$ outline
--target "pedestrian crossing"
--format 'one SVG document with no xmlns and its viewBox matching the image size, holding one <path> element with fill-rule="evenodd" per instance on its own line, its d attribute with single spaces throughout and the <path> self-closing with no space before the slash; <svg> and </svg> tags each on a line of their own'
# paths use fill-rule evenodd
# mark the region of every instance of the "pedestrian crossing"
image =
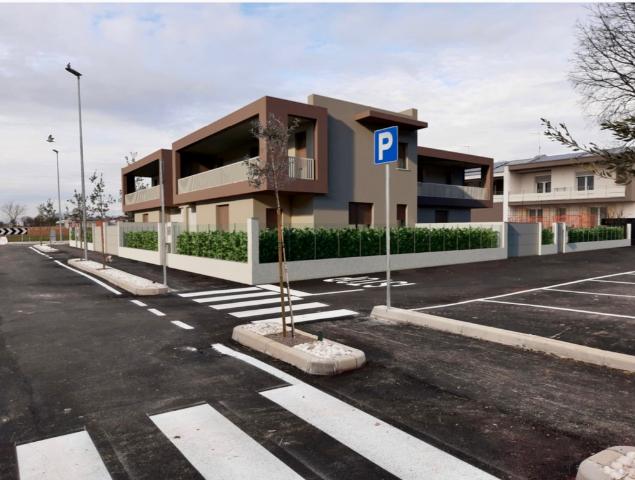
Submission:
<svg viewBox="0 0 635 480">
<path fill-rule="evenodd" d="M 196 303 L 207 306 L 215 310 L 222 311 L 236 318 L 247 319 L 253 323 L 280 321 L 282 312 L 280 302 L 279 285 L 264 284 L 255 286 L 197 291 L 178 294 L 183 298 L 188 299 Z M 314 294 L 297 290 L 284 288 L 285 317 L 288 324 L 291 321 L 287 293 L 291 295 L 294 323 L 301 323 L 353 317 L 359 314 L 355 311 L 347 309 L 331 309 L 329 305 L 323 302 L 311 301 Z M 302 312 L 296 316 L 296 312 Z"/>
</svg>

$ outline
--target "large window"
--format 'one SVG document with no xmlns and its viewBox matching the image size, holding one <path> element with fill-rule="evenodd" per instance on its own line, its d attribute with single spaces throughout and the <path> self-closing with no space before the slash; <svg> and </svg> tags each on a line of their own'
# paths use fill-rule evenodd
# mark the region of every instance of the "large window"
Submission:
<svg viewBox="0 0 635 480">
<path fill-rule="evenodd" d="M 397 204 L 397 220 L 398 226 L 403 227 L 405 227 L 407 223 L 407 205 L 405 204 Z"/>
<path fill-rule="evenodd" d="M 536 177 L 536 192 L 539 193 L 550 193 L 551 191 L 551 178 L 550 174 L 545 176 L 540 176 Z"/>
<path fill-rule="evenodd" d="M 402 169 L 406 169 L 408 168 L 407 161 L 407 143 L 401 142 L 398 145 L 398 157 L 397 168 Z"/>
<path fill-rule="evenodd" d="M 576 182 L 578 191 L 589 191 L 594 190 L 594 178 L 593 174 L 585 173 L 576 174 Z"/>
<path fill-rule="evenodd" d="M 372 223 L 372 212 L 373 204 L 369 203 L 349 202 L 349 224 L 357 226 L 361 225 L 364 226 L 370 226 Z"/>
</svg>

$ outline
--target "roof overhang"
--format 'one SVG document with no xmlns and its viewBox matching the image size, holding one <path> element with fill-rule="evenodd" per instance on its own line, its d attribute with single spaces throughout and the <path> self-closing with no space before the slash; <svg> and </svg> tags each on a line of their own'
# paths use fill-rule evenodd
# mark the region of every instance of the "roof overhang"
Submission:
<svg viewBox="0 0 635 480">
<path fill-rule="evenodd" d="M 355 115 L 355 120 L 369 127 L 377 127 L 381 128 L 391 126 L 397 126 L 402 129 L 407 130 L 417 130 L 429 127 L 428 123 L 405 115 L 391 113 L 370 109 L 368 109 Z"/>
<path fill-rule="evenodd" d="M 418 156 L 434 158 L 461 163 L 473 166 L 493 166 L 493 159 L 491 158 L 457 152 L 418 146 L 417 149 L 417 154 Z"/>
</svg>

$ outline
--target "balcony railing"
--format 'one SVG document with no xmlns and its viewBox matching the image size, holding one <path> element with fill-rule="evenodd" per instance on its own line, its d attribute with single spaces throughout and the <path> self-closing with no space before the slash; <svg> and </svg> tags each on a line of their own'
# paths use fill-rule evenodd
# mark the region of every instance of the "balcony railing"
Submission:
<svg viewBox="0 0 635 480">
<path fill-rule="evenodd" d="M 584 190 L 580 191 L 573 187 L 552 187 L 551 192 L 542 193 L 530 192 L 510 193 L 509 198 L 509 202 L 524 202 L 529 203 L 534 202 L 556 200 L 573 200 L 603 198 L 618 198 L 625 197 L 626 193 L 625 186 L 614 185 L 616 186 L 599 187 L 592 190 Z"/>
<path fill-rule="evenodd" d="M 486 188 L 470 186 L 443 184 L 424 182 L 418 182 L 418 196 L 431 197 L 458 199 L 479 200 L 488 200 L 488 192 Z"/>
<path fill-rule="evenodd" d="M 197 174 L 182 178 L 178 180 L 178 193 L 182 194 L 239 182 L 246 181 L 247 179 L 248 168 L 244 161 L 240 161 L 228 165 L 210 170 Z M 294 178 L 311 180 L 315 180 L 315 162 L 313 158 L 289 157 L 289 177 Z M 249 159 L 250 163 L 259 161 L 259 157 L 254 157 Z"/>
<path fill-rule="evenodd" d="M 159 200 L 160 196 L 160 186 L 159 185 L 152 187 L 143 189 L 133 192 L 126 194 L 124 201 L 125 205 L 130 205 L 149 201 L 154 200 Z"/>
</svg>

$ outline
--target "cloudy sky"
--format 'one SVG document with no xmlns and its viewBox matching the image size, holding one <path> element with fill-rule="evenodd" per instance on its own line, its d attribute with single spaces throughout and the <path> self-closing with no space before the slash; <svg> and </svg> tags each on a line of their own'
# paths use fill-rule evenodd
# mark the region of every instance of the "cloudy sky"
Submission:
<svg viewBox="0 0 635 480">
<path fill-rule="evenodd" d="M 11 200 L 26 204 L 32 216 L 38 203 L 56 196 L 54 153 L 44 138 L 53 133 L 60 151 L 63 202 L 79 184 L 79 156 L 75 78 L 63 70 L 68 61 L 81 72 L 86 169 L 104 171 L 108 190 L 118 195 L 121 168 L 128 152 L 138 152 L 138 158 L 159 148 L 169 148 L 174 140 L 266 94 L 304 102 L 308 94 L 316 93 L 394 110 L 416 107 L 421 118 L 429 122 L 429 128 L 420 132 L 419 144 L 491 156 L 500 161 L 537 155 L 540 142 L 544 154 L 563 152 L 563 148 L 541 137 L 540 116 L 564 122 L 584 140 L 607 141 L 584 112 L 566 77 L 575 45 L 575 24 L 589 15 L 584 5 L 530 4 L 317 5 L 307 4 L 241 5 L 237 4 L 153 5 L 15 5 L 1 4 L 0 17 L 0 205 Z"/>
</svg>

